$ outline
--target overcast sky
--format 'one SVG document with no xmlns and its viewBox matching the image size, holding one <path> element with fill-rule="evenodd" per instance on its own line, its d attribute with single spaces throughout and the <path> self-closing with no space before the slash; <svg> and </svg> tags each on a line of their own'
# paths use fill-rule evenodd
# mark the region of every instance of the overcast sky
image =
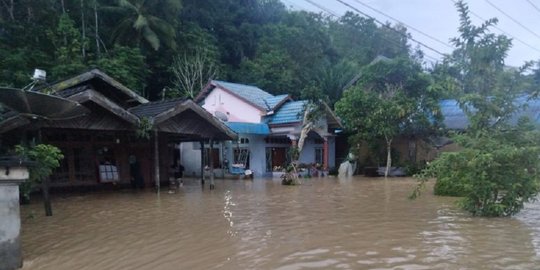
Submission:
<svg viewBox="0 0 540 270">
<path fill-rule="evenodd" d="M 512 66 L 519 66 L 529 60 L 540 60 L 540 11 L 540 0 L 468 0 L 469 10 L 485 20 L 495 17 L 499 19 L 498 27 L 508 36 L 513 38 L 512 47 L 506 60 L 506 64 Z M 449 39 L 456 36 L 459 23 L 459 19 L 457 11 L 452 0 L 341 0 L 352 6 L 382 21 L 396 22 L 360 4 L 363 3 L 431 36 L 450 45 Z M 343 15 L 347 11 L 355 11 L 335 0 L 309 0 L 339 15 Z M 410 32 L 414 38 L 440 52 L 449 53 L 452 49 L 409 28 Z M 280 0 L 288 7 L 295 10 L 302 9 L 317 12 L 323 12 L 319 8 L 311 4 L 306 0 Z M 426 55 L 440 59 L 440 55 L 426 48 L 422 48 Z M 476 26 L 483 21 L 471 14 L 471 19 Z M 500 30 L 494 28 L 493 32 L 503 34 Z M 411 44 L 416 45 L 412 40 Z M 509 17 L 502 13 L 506 13 Z"/>
</svg>

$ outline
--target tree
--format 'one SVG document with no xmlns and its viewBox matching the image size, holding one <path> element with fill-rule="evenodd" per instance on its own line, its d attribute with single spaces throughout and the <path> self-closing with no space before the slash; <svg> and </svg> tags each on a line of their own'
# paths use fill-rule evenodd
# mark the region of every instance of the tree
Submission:
<svg viewBox="0 0 540 270">
<path fill-rule="evenodd" d="M 175 57 L 172 68 L 173 78 L 173 88 L 168 91 L 173 93 L 167 93 L 168 96 L 181 96 L 187 98 L 193 99 L 205 85 L 208 81 L 213 79 L 216 77 L 218 70 L 216 65 L 205 52 L 201 52 L 200 50 L 197 50 L 193 53 L 184 53 L 184 55 Z M 164 93 L 162 98 L 166 98 L 166 94 Z"/>
<path fill-rule="evenodd" d="M 462 110 L 466 113 L 470 124 L 465 133 L 454 136 L 454 140 L 465 150 L 454 153 L 445 153 L 431 164 L 422 172 L 420 186 L 413 192 L 413 197 L 417 196 L 422 185 L 430 178 L 437 178 L 437 192 L 462 196 L 461 206 L 475 215 L 488 216 L 510 216 L 522 209 L 524 204 L 535 197 L 539 190 L 540 176 L 540 166 L 536 160 L 540 154 L 538 134 L 529 123 L 527 119 L 521 119 L 517 124 L 513 121 L 519 108 L 515 98 L 524 93 L 523 73 L 531 64 L 525 64 L 522 68 L 508 71 L 503 62 L 512 43 L 507 37 L 490 33 L 489 28 L 497 23 L 497 19 L 491 19 L 478 26 L 472 25 L 467 5 L 460 1 L 455 4 L 460 14 L 459 37 L 452 39 L 456 49 L 445 61 L 445 70 L 450 71 L 444 76 L 438 76 L 444 79 L 444 83 L 457 90 L 455 94 Z"/>
<path fill-rule="evenodd" d="M 387 157 L 385 176 L 387 176 L 392 163 L 391 153 L 393 140 L 396 136 L 417 130 L 427 131 L 433 124 L 432 120 L 438 113 L 438 93 L 429 88 L 429 78 L 422 70 L 419 64 L 407 59 L 397 59 L 389 61 L 381 61 L 365 67 L 357 86 L 345 91 L 344 95 L 336 104 L 336 111 L 342 118 L 347 130 L 352 133 L 351 141 L 366 141 L 372 143 L 378 143 L 381 139 L 385 142 Z"/>
<path fill-rule="evenodd" d="M 117 39 L 126 42 L 135 39 L 139 44 L 142 39 L 149 44 L 152 49 L 159 50 L 162 44 L 174 49 L 176 48 L 175 35 L 175 30 L 172 24 L 157 15 L 156 12 L 152 12 L 150 3 L 154 2 L 161 13 L 176 12 L 180 9 L 181 5 L 180 1 L 176 0 L 160 1 L 130 0 L 118 0 L 118 6 L 125 11 L 125 17 L 119 22 L 113 35 Z"/>
<path fill-rule="evenodd" d="M 25 200 L 29 200 L 31 193 L 37 184 L 40 184 L 44 179 L 52 174 L 54 169 L 58 168 L 60 165 L 60 161 L 65 157 L 59 149 L 53 145 L 43 144 L 38 144 L 30 146 L 17 145 L 15 148 L 15 152 L 19 155 L 36 163 L 36 165 L 29 167 L 29 171 L 30 175 L 29 180 L 21 185 L 21 194 Z"/>
<path fill-rule="evenodd" d="M 50 39 L 55 47 L 55 65 L 51 71 L 53 78 L 60 79 L 79 73 L 86 68 L 84 60 L 80 53 L 82 50 L 84 41 L 81 40 L 81 36 L 73 21 L 68 14 L 62 14 L 60 17 L 57 28 L 53 31 L 49 32 Z"/>
</svg>

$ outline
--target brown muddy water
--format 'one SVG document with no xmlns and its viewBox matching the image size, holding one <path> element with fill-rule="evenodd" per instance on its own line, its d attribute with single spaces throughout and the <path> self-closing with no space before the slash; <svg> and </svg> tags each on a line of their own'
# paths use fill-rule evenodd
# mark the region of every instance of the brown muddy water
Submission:
<svg viewBox="0 0 540 270">
<path fill-rule="evenodd" d="M 456 208 L 452 198 L 435 197 L 428 192 L 414 202 L 406 199 L 416 182 L 410 179 L 355 178 L 349 179 L 307 179 L 302 186 L 282 186 L 278 180 L 217 180 L 215 190 L 202 189 L 196 180 L 190 181 L 176 194 L 124 191 L 53 198 L 54 217 L 44 217 L 42 205 L 37 203 L 22 207 L 23 227 L 22 237 L 24 257 L 24 269 L 197 269 L 540 269 L 540 203 L 531 204 L 518 216 L 511 218 L 473 218 Z"/>
</svg>

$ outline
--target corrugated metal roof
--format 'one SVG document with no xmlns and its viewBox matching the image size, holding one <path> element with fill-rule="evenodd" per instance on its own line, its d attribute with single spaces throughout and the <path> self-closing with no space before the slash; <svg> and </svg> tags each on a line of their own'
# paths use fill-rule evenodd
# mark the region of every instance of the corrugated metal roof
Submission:
<svg viewBox="0 0 540 270">
<path fill-rule="evenodd" d="M 305 99 L 300 101 L 290 101 L 283 104 L 273 115 L 268 118 L 268 124 L 284 124 L 300 122 L 302 121 L 303 113 L 305 106 L 308 103 Z"/>
<path fill-rule="evenodd" d="M 461 108 L 456 100 L 442 100 L 440 103 L 441 112 L 444 118 L 443 122 L 447 129 L 458 129 L 462 130 L 467 128 L 469 124 L 468 118 Z M 516 112 L 509 118 L 509 123 L 513 125 L 517 124 L 518 120 L 523 117 L 527 117 L 535 124 L 540 125 L 540 99 L 531 99 L 530 101 L 528 96 L 523 96 L 518 98 L 514 101 L 514 105 L 522 108 Z"/>
<path fill-rule="evenodd" d="M 265 123 L 253 123 L 233 122 L 225 122 L 226 125 L 235 132 L 239 134 L 253 134 L 264 135 L 268 135 L 270 134 L 270 130 L 267 124 Z"/>
<path fill-rule="evenodd" d="M 275 97 L 273 95 L 255 86 L 233 83 L 222 81 L 215 80 L 211 82 L 226 89 L 243 98 L 249 102 L 251 102 L 255 105 L 266 110 L 270 110 L 269 109 L 264 99 Z"/>
<path fill-rule="evenodd" d="M 439 102 L 441 113 L 443 116 L 443 122 L 446 128 L 456 130 L 461 130 L 465 129 L 469 126 L 469 122 L 467 116 L 460 107 L 456 100 L 443 100 Z"/>
<path fill-rule="evenodd" d="M 523 96 L 515 100 L 515 105 L 523 107 L 511 117 L 509 121 L 512 124 L 517 124 L 518 120 L 523 117 L 529 118 L 531 122 L 537 125 L 540 125 L 540 99 L 533 99 L 529 100 L 529 96 Z"/>
<path fill-rule="evenodd" d="M 267 98 L 264 100 L 266 104 L 270 110 L 274 110 L 276 106 L 280 104 L 282 102 L 290 96 L 286 94 L 284 94 L 282 95 L 274 96 Z"/>
<path fill-rule="evenodd" d="M 186 100 L 182 98 L 177 98 L 179 99 L 174 99 L 162 101 L 152 102 L 145 103 L 135 107 L 129 109 L 128 111 L 140 117 L 153 117 L 173 108 L 177 105 Z"/>
</svg>

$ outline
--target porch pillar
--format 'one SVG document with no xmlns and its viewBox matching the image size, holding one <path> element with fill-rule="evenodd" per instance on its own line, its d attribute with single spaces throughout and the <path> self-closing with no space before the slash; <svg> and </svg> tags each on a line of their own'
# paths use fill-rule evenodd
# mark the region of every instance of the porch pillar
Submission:
<svg viewBox="0 0 540 270">
<path fill-rule="evenodd" d="M 160 188 L 160 177 L 159 158 L 159 153 L 158 132 L 156 129 L 154 132 L 154 156 L 155 176 L 155 182 L 156 190 L 159 194 Z"/>
<path fill-rule="evenodd" d="M 20 236 L 21 223 L 19 203 L 19 185 L 29 178 L 29 173 L 25 163 L 21 163 L 19 159 L 10 161 L 8 159 L 0 161 L 0 212 L 2 216 L 0 224 L 0 269 L 10 270 L 19 269 L 22 265 L 21 241 Z"/>
<path fill-rule="evenodd" d="M 214 173 L 213 154 L 213 141 L 211 138 L 209 141 L 209 158 L 210 176 L 210 189 L 214 189 L 215 188 L 214 179 Z"/>
<path fill-rule="evenodd" d="M 323 169 L 326 170 L 328 169 L 329 151 L 328 150 L 328 140 L 325 136 L 324 138 L 323 147 Z"/>
<path fill-rule="evenodd" d="M 294 147 L 292 148 L 297 147 L 298 137 L 295 135 L 290 134 L 286 136 L 291 140 L 291 146 Z"/>
<path fill-rule="evenodd" d="M 204 167 L 204 141 L 201 140 L 200 142 L 201 158 L 201 167 L 200 171 L 201 175 L 201 185 L 203 185 L 205 184 Z"/>
</svg>

